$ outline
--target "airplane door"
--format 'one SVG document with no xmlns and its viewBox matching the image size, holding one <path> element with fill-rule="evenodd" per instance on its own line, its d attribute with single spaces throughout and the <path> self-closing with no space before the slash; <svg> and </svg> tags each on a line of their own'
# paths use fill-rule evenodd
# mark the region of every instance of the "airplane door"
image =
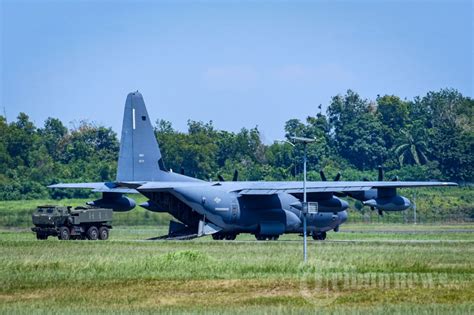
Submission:
<svg viewBox="0 0 474 315">
<path fill-rule="evenodd" d="M 239 215 L 239 207 L 238 200 L 235 198 L 234 197 L 231 201 L 231 222 L 236 222 Z"/>
</svg>

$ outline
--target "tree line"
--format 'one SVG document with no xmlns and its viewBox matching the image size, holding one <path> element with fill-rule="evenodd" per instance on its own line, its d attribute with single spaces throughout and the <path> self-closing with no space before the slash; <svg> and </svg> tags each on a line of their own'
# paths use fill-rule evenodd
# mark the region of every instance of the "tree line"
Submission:
<svg viewBox="0 0 474 315">
<path fill-rule="evenodd" d="M 394 95 L 377 96 L 375 100 L 366 99 L 350 89 L 345 94 L 333 96 L 325 114 L 321 110 L 321 105 L 315 108 L 315 114 L 307 117 L 305 121 L 289 118 L 284 127 L 286 140 L 293 136 L 315 137 L 316 141 L 308 146 L 308 176 L 310 180 L 319 180 L 319 170 L 324 169 L 329 178 L 338 172 L 342 172 L 342 180 L 376 179 L 376 167 L 383 164 L 388 178 L 397 177 L 402 180 L 451 180 L 461 182 L 473 182 L 474 147 L 473 116 L 474 100 L 453 89 L 445 89 L 407 100 Z M 57 118 L 48 118 L 42 127 L 37 127 L 25 113 L 20 113 L 15 121 L 8 122 L 4 116 L 0 116 L 0 200 L 48 198 L 83 197 L 91 193 L 86 191 L 75 191 L 47 190 L 46 185 L 59 182 L 113 181 L 115 177 L 120 140 L 112 129 L 89 122 L 81 122 L 77 127 L 69 129 Z M 217 180 L 219 176 L 231 181 L 235 170 L 239 172 L 239 180 L 301 180 L 303 148 L 299 143 L 294 147 L 284 142 L 263 143 L 257 127 L 250 129 L 242 128 L 238 133 L 215 129 L 212 121 L 204 122 L 189 120 L 187 133 L 175 130 L 170 122 L 163 120 L 156 120 L 155 131 L 167 169 L 206 180 Z"/>
</svg>

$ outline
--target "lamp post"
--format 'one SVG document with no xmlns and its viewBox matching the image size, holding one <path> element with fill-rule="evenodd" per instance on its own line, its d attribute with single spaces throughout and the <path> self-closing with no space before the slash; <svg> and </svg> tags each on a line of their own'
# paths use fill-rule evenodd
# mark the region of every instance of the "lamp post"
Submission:
<svg viewBox="0 0 474 315">
<path fill-rule="evenodd" d="M 304 261 L 306 264 L 307 258 L 307 218 L 306 218 L 308 211 L 307 195 L 306 188 L 306 181 L 307 171 L 306 167 L 307 161 L 307 144 L 315 141 L 315 138 L 294 137 L 290 137 L 294 141 L 303 143 L 304 149 L 304 157 L 303 174 L 304 172 L 303 179 L 303 201 L 302 205 L 303 223 L 303 249 Z"/>
<path fill-rule="evenodd" d="M 413 194 L 413 213 L 414 217 L 413 218 L 415 226 L 417 224 L 417 220 L 416 205 L 416 190 Z"/>
</svg>

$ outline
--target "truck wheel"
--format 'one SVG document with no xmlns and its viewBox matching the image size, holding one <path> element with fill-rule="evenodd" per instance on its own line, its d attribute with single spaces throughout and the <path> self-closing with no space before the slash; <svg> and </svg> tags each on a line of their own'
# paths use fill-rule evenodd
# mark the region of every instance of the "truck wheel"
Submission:
<svg viewBox="0 0 474 315">
<path fill-rule="evenodd" d="M 97 228 L 98 227 L 92 226 L 87 230 L 87 238 L 90 240 L 97 240 L 99 236 L 99 232 Z"/>
<path fill-rule="evenodd" d="M 69 240 L 70 238 L 70 231 L 68 227 L 64 226 L 63 226 L 61 227 L 60 228 L 58 238 L 61 240 Z"/>
<path fill-rule="evenodd" d="M 100 240 L 107 240 L 109 236 L 109 229 L 106 227 L 101 227 L 99 230 L 99 236 Z"/>
<path fill-rule="evenodd" d="M 39 233 L 36 233 L 36 238 L 39 240 L 45 240 L 49 237 L 47 235 Z"/>
</svg>

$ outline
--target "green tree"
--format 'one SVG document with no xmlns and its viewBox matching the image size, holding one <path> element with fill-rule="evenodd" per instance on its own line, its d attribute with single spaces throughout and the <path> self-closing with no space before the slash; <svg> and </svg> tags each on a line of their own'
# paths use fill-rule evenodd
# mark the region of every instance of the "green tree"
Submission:
<svg viewBox="0 0 474 315">
<path fill-rule="evenodd" d="M 394 152 L 398 159 L 401 167 L 405 164 L 413 164 L 422 165 L 427 163 L 428 159 L 426 154 L 427 150 L 427 144 L 424 140 L 416 139 L 406 130 L 402 130 L 403 137 L 401 143 L 395 148 Z"/>
<path fill-rule="evenodd" d="M 345 96 L 338 95 L 332 98 L 332 102 L 328 108 L 328 117 L 332 128 L 336 151 L 342 157 L 358 168 L 363 170 L 373 168 L 384 162 L 388 154 L 387 147 L 384 140 L 384 130 L 376 112 L 375 105 L 362 98 L 355 92 L 348 90 Z"/>
</svg>

